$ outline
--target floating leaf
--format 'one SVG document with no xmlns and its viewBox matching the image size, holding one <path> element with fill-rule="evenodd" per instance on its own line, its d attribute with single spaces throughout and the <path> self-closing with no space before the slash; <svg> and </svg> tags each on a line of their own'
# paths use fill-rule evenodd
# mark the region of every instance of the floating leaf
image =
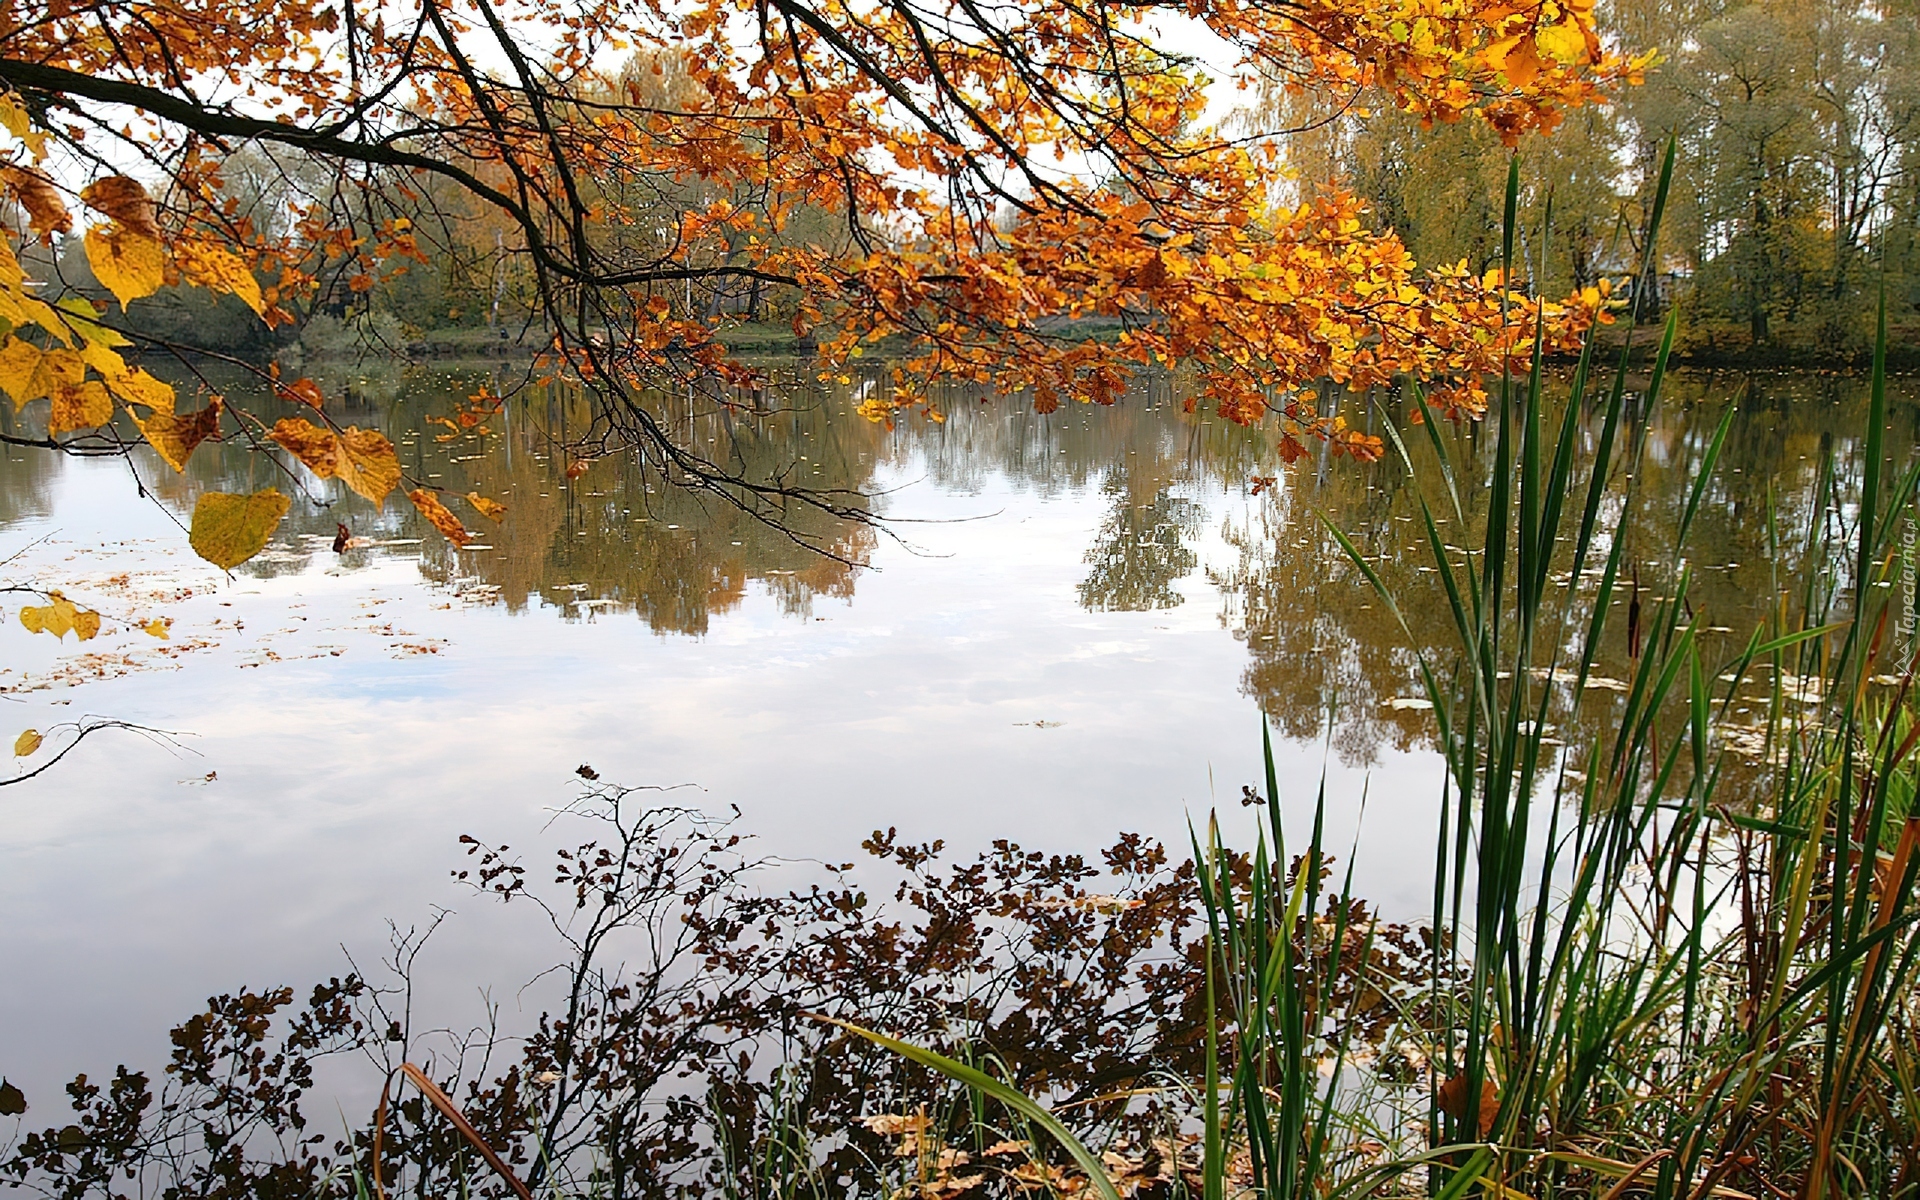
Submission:
<svg viewBox="0 0 1920 1200">
<path fill-rule="evenodd" d="M 52 233 L 70 233 L 72 226 L 71 215 L 52 181 L 43 173 L 31 168 L 13 166 L 0 169 L 0 176 L 13 191 L 21 206 L 28 213 L 30 229 L 50 244 Z"/>
<path fill-rule="evenodd" d="M 83 190 L 80 195 L 82 202 L 114 220 L 127 230 L 149 240 L 158 241 L 162 236 L 153 204 L 144 187 L 138 180 L 125 176 L 109 176 L 96 181 Z"/>
<path fill-rule="evenodd" d="M 170 639 L 171 618 L 160 617 L 151 619 L 142 626 L 142 631 L 151 636 L 163 640 Z"/>
<path fill-rule="evenodd" d="M 190 545 L 202 558 L 227 571 L 258 554 L 265 546 L 290 506 L 289 498 L 272 487 L 249 495 L 222 493 L 204 493 L 195 506 L 190 525 Z"/>
<path fill-rule="evenodd" d="M 28 1106 L 23 1093 L 19 1088 L 0 1077 L 0 1115 L 8 1116 L 19 1115 L 27 1111 Z M 22 734 L 22 741 L 28 735 Z M 34 733 L 29 729 L 28 734 Z"/>
<path fill-rule="evenodd" d="M 35 753 L 43 743 L 43 737 L 37 730 L 29 728 L 19 735 L 14 745 L 14 753 L 16 757 L 27 757 Z M 0 1090 L 0 1114 L 12 1115 L 25 1110 L 23 1101 L 18 1108 L 7 1108 L 5 1091 Z M 13 1094 L 18 1097 L 19 1091 L 15 1089 Z"/>
<path fill-rule="evenodd" d="M 115 225 L 109 229 L 90 227 L 86 232 L 84 240 L 89 264 L 99 282 L 119 299 L 124 310 L 131 300 L 151 295 L 161 287 L 165 274 L 165 255 L 160 241 L 127 227 Z"/>
<path fill-rule="evenodd" d="M 433 493 L 425 489 L 416 489 L 408 493 L 408 497 L 419 511 L 438 530 L 458 547 L 472 540 L 472 536 L 453 513 L 445 507 Z"/>
<path fill-rule="evenodd" d="M 185 416 L 176 416 L 169 413 L 156 412 L 144 420 L 134 417 L 134 422 L 156 452 L 177 472 L 183 472 L 189 457 L 199 443 L 217 434 L 222 401 L 216 396 L 205 408 Z"/>
<path fill-rule="evenodd" d="M 501 520 L 507 511 L 507 506 L 499 502 L 480 495 L 476 492 L 469 492 L 466 497 L 469 503 L 484 517 L 497 522 Z"/>
<path fill-rule="evenodd" d="M 52 405 L 48 425 L 50 435 L 97 428 L 111 422 L 113 415 L 112 399 L 105 384 L 97 380 L 88 380 L 79 384 L 61 384 L 52 391 Z"/>
</svg>

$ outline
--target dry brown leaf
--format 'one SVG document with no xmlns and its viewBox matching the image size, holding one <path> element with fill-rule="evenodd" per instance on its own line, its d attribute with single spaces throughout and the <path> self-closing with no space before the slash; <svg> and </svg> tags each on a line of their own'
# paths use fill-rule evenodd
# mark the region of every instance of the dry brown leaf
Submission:
<svg viewBox="0 0 1920 1200">
<path fill-rule="evenodd" d="M 178 472 L 183 472 L 188 459 L 199 443 L 217 434 L 222 401 L 215 396 L 205 408 L 185 416 L 156 412 L 144 420 L 135 417 L 134 422 L 156 452 Z"/>
<path fill-rule="evenodd" d="M 4 178 L 28 216 L 30 229 L 50 245 L 52 233 L 70 233 L 72 228 L 71 215 L 57 189 L 46 175 L 31 168 L 11 166 L 0 169 L 0 178 Z"/>
<path fill-rule="evenodd" d="M 433 493 L 425 489 L 414 489 L 408 493 L 408 497 L 424 517 L 439 531 L 457 546 L 465 546 L 473 537 L 464 527 L 457 517 L 446 508 Z"/>
<path fill-rule="evenodd" d="M 162 237 L 151 198 L 138 180 L 125 176 L 111 176 L 97 180 L 82 191 L 80 197 L 83 203 L 112 219 L 128 230 L 144 238 L 159 241 Z"/>
<path fill-rule="evenodd" d="M 338 436 L 329 429 L 314 425 L 302 418 L 281 418 L 268 434 L 269 439 L 289 451 L 321 479 L 333 478 L 337 473 L 342 450 Z"/>
</svg>

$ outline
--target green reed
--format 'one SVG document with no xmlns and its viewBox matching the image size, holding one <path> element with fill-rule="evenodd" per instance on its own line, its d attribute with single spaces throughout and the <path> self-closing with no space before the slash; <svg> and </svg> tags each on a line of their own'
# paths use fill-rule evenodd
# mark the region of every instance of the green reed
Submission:
<svg viewBox="0 0 1920 1200">
<path fill-rule="evenodd" d="M 1270 742 L 1263 826 L 1250 855 L 1231 853 L 1212 822 L 1192 847 L 1209 931 L 1205 1077 L 1198 1081 L 1203 1198 L 1391 1195 L 1656 1197 L 1920 1195 L 1920 1012 L 1911 987 L 1920 962 L 1920 840 L 1908 663 L 1889 665 L 1894 529 L 1914 498 L 1920 465 L 1887 474 L 1884 299 L 1859 464 L 1821 463 L 1818 501 L 1798 531 L 1766 514 L 1776 566 L 1797 553 L 1804 577 L 1782 581 L 1779 611 L 1728 662 L 1710 662 L 1690 596 L 1689 538 L 1736 413 L 1730 409 L 1704 450 L 1672 543 L 1648 558 L 1634 516 L 1644 429 L 1660 401 L 1678 321 L 1669 314 L 1641 394 L 1629 403 L 1630 345 L 1604 380 L 1589 338 L 1557 426 L 1548 420 L 1540 343 L 1525 377 L 1503 378 L 1493 409 L 1486 519 L 1464 565 L 1448 555 L 1431 502 L 1421 494 L 1419 517 L 1451 622 L 1450 663 L 1419 649 L 1393 592 L 1345 535 L 1334 534 L 1414 648 L 1445 765 L 1431 899 L 1432 974 L 1404 1032 L 1426 1047 L 1425 1112 L 1410 1119 L 1383 1107 L 1332 1003 L 1342 972 L 1367 971 L 1370 929 L 1348 928 L 1344 903 L 1324 913 L 1324 788 L 1303 855 L 1287 857 Z M 1736 804 L 1720 794 L 1736 692 L 1764 673 L 1770 690 L 1761 737 L 1761 798 Z M 1417 388 L 1420 438 L 1388 431 L 1406 471 L 1437 494 L 1456 528 L 1469 528 L 1458 466 Z M 1591 702 L 1617 705 L 1604 737 L 1560 747 L 1549 732 Z M 1624 641 L 1630 669 L 1617 701 L 1594 690 L 1603 648 Z M 1513 278 L 1518 165 L 1507 181 L 1504 269 Z M 916 1057 L 994 1095 L 1011 1089 L 915 1050 Z M 1659 178 L 1648 246 L 1654 245 L 1673 176 L 1670 149 Z M 1660 593 L 1642 605 L 1640 567 L 1658 573 Z M 1576 434 L 1589 409 L 1599 420 L 1590 450 Z M 1088 1165 L 1097 1190 L 1112 1196 L 1113 1184 Z M 1093 1156 L 1057 1129 L 1078 1162 Z"/>
</svg>

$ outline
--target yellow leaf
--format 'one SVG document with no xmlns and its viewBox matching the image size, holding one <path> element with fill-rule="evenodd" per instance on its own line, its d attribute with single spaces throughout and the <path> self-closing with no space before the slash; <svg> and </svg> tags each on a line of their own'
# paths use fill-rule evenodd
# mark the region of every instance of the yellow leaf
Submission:
<svg viewBox="0 0 1920 1200">
<path fill-rule="evenodd" d="M 76 632 L 80 641 L 89 640 L 98 634 L 101 623 L 100 615 L 96 612 L 80 608 L 59 592 L 49 592 L 51 602 L 43 606 L 22 606 L 19 616 L 22 626 L 32 633 L 46 632 L 63 641 L 68 632 Z"/>
<path fill-rule="evenodd" d="M 46 351 L 16 338 L 10 338 L 0 349 L 0 386 L 12 396 L 17 409 L 31 401 L 50 394 L 59 387 L 79 384 L 85 378 L 85 363 L 78 353 L 65 350 Z"/>
<path fill-rule="evenodd" d="M 144 632 L 153 637 L 167 641 L 170 637 L 171 618 L 154 618 L 145 623 L 141 628 Z"/>
<path fill-rule="evenodd" d="M 484 517 L 497 522 L 503 518 L 507 510 L 507 506 L 490 498 L 484 497 L 475 492 L 469 492 L 466 497 L 469 503 Z"/>
<path fill-rule="evenodd" d="M 124 310 L 131 300 L 151 295 L 164 283 L 165 255 L 160 241 L 126 226 L 115 226 L 108 230 L 91 226 L 86 232 L 84 240 L 89 264 L 99 282 L 119 299 Z"/>
<path fill-rule="evenodd" d="M 113 414 L 112 399 L 105 385 L 97 380 L 89 380 L 77 385 L 61 384 L 52 391 L 52 406 L 48 422 L 49 435 L 56 435 L 66 432 L 97 428 L 111 422 Z"/>
<path fill-rule="evenodd" d="M 1570 17 L 1561 23 L 1540 28 L 1535 35 L 1537 45 L 1555 60 L 1567 64 L 1575 64 L 1585 60 L 1587 49 L 1586 35 L 1577 21 Z"/>
<path fill-rule="evenodd" d="M 218 433 L 221 400 L 216 397 L 203 409 L 185 416 L 175 416 L 170 413 L 156 412 L 144 420 L 135 417 L 134 422 L 154 450 L 177 472 L 183 472 L 188 458 L 199 443 Z"/>
<path fill-rule="evenodd" d="M 9 94 L 0 94 L 0 125 L 30 149 L 37 162 L 46 157 L 46 143 L 50 135 L 43 131 L 33 131 L 28 113 Z"/>
<path fill-rule="evenodd" d="M 239 256 L 221 247 L 205 243 L 183 243 L 174 247 L 174 260 L 188 281 L 213 291 L 232 294 L 241 299 L 258 315 L 264 315 L 265 305 L 261 288 L 250 268 Z"/>
<path fill-rule="evenodd" d="M 14 754 L 18 757 L 27 757 L 37 752 L 43 742 L 42 735 L 36 730 L 30 728 L 22 732 L 18 737 L 14 745 Z"/>
<path fill-rule="evenodd" d="M 192 548 L 204 559 L 228 571 L 259 553 L 265 546 L 290 506 L 289 498 L 275 489 L 269 488 L 250 495 L 210 493 L 201 495 L 192 515 L 189 540 Z"/>
<path fill-rule="evenodd" d="M 174 388 L 141 369 L 133 369 L 117 377 L 108 377 L 107 386 L 126 403 L 142 405 L 159 414 L 171 415 L 174 411 L 176 398 Z"/>
<path fill-rule="evenodd" d="M 425 489 L 416 489 L 408 493 L 409 498 L 422 515 L 438 530 L 457 546 L 463 546 L 472 538 L 457 517 L 441 503 L 433 493 Z"/>
<path fill-rule="evenodd" d="M 336 467 L 336 474 L 350 488 L 377 506 L 382 504 L 386 495 L 400 482 L 401 468 L 392 444 L 380 432 L 349 427 L 340 438 L 341 454 Z"/>
</svg>

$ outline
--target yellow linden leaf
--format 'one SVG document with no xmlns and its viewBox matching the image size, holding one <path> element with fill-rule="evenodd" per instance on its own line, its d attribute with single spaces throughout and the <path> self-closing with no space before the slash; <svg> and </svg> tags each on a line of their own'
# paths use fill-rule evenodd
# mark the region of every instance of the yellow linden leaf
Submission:
<svg viewBox="0 0 1920 1200">
<path fill-rule="evenodd" d="M 237 255 L 221 247 L 204 243 L 184 243 L 175 247 L 174 259 L 187 281 L 214 291 L 232 294 L 241 299 L 259 316 L 265 313 L 264 297 L 258 281 L 246 263 Z"/>
<path fill-rule="evenodd" d="M 52 382 L 43 368 L 44 353 L 40 348 L 17 338 L 9 337 L 4 346 L 0 346 L 0 386 L 12 397 L 17 410 L 33 400 L 50 393 Z"/>
<path fill-rule="evenodd" d="M 108 388 L 127 403 L 141 405 L 161 414 L 171 415 L 174 411 L 176 395 L 172 386 L 140 369 L 133 369 L 117 377 L 108 377 Z"/>
<path fill-rule="evenodd" d="M 1578 22 L 1570 17 L 1561 23 L 1540 28 L 1536 33 L 1535 40 L 1540 49 L 1559 62 L 1567 64 L 1575 64 L 1585 60 L 1587 49 L 1586 37 Z"/>
<path fill-rule="evenodd" d="M 100 614 L 81 608 L 57 591 L 49 593 L 52 602 L 43 606 L 23 606 L 19 613 L 21 624 L 31 633 L 47 632 L 63 640 L 67 632 L 77 632 L 80 641 L 88 640 L 97 635 L 101 625 Z"/>
<path fill-rule="evenodd" d="M 29 728 L 19 735 L 14 745 L 14 754 L 18 757 L 27 757 L 35 753 L 43 743 L 42 735 L 36 730 Z"/>
<path fill-rule="evenodd" d="M 183 416 L 157 412 L 143 420 L 135 416 L 134 422 L 154 450 L 177 472 L 183 472 L 188 458 L 199 443 L 217 434 L 222 401 L 216 396 L 203 410 Z"/>
<path fill-rule="evenodd" d="M 171 618 L 154 618 L 145 623 L 141 628 L 144 632 L 153 637 L 167 641 L 170 637 Z"/>
<path fill-rule="evenodd" d="M 124 310 L 131 300 L 151 295 L 164 283 L 165 256 L 161 241 L 124 226 L 107 228 L 91 227 L 86 231 L 84 242 L 89 264 L 99 282 L 119 299 Z"/>
<path fill-rule="evenodd" d="M 350 488 L 377 506 L 383 502 L 386 495 L 400 482 L 401 468 L 392 444 L 379 432 L 350 426 L 340 438 L 341 454 L 335 469 L 338 477 Z"/>
<path fill-rule="evenodd" d="M 113 414 L 112 399 L 105 385 L 97 380 L 89 380 L 78 385 L 62 384 L 52 391 L 52 406 L 48 423 L 49 434 L 56 436 L 62 433 L 97 428 L 111 422 Z"/>
<path fill-rule="evenodd" d="M 484 517 L 497 522 L 503 518 L 507 510 L 507 506 L 499 502 L 480 495 L 476 492 L 469 492 L 466 497 L 469 503 Z"/>
<path fill-rule="evenodd" d="M 0 384 L 14 399 L 16 410 L 33 400 L 50 394 L 60 387 L 78 385 L 85 377 L 85 362 L 77 352 L 59 349 L 47 351 L 16 338 L 10 338 L 0 349 Z"/>
<path fill-rule="evenodd" d="M 473 538 L 453 513 L 445 507 L 433 493 L 425 489 L 416 489 L 408 493 L 409 498 L 420 512 L 433 526 L 457 546 L 463 546 Z"/>
<path fill-rule="evenodd" d="M 192 515 L 189 537 L 191 547 L 204 559 L 228 571 L 259 553 L 265 546 L 290 506 L 289 498 L 272 487 L 252 494 L 206 493 L 201 496 Z"/>
</svg>

